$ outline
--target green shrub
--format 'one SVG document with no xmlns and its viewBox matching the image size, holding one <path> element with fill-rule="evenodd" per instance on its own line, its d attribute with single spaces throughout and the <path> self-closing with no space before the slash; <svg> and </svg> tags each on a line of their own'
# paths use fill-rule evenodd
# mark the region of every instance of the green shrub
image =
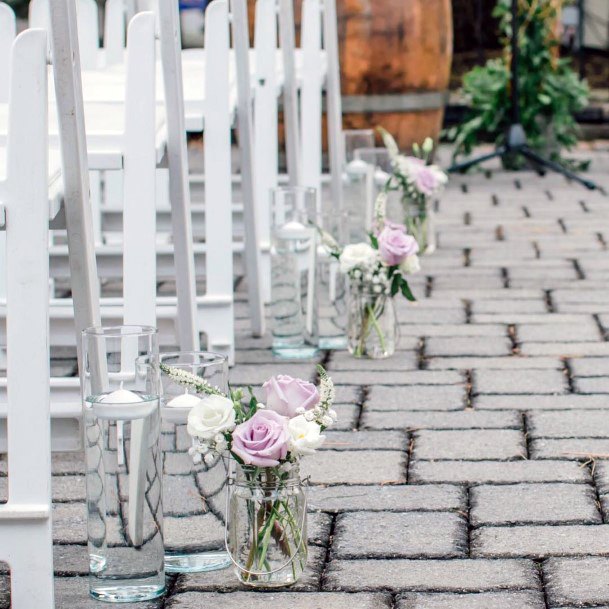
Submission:
<svg viewBox="0 0 609 609">
<path fill-rule="evenodd" d="M 557 43 L 553 29 L 556 22 L 556 9 L 552 0 L 519 0 L 520 24 L 518 35 L 520 54 L 519 72 L 521 121 L 531 147 L 563 163 L 568 162 L 561 157 L 561 150 L 570 149 L 577 143 L 578 129 L 573 113 L 585 107 L 588 102 L 589 89 L 587 83 L 581 80 L 571 67 L 569 59 L 559 58 L 555 50 Z M 498 0 L 493 14 L 498 17 L 504 50 L 501 58 L 489 60 L 484 66 L 474 68 L 463 77 L 463 90 L 471 109 L 467 121 L 448 131 L 448 139 L 455 143 L 454 157 L 470 154 L 474 146 L 481 141 L 493 141 L 498 145 L 503 144 L 511 121 L 510 38 L 512 30 L 511 15 L 511 0 Z"/>
</svg>

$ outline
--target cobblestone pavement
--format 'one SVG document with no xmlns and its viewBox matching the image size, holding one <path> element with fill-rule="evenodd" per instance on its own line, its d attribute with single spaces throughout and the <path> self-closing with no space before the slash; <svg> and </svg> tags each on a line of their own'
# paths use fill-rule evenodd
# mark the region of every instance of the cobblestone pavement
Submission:
<svg viewBox="0 0 609 609">
<path fill-rule="evenodd" d="M 231 571 L 170 577 L 168 598 L 139 607 L 178 609 L 206 607 L 263 609 L 571 609 L 577 607 L 609 608 L 609 255 L 609 199 L 552 176 L 496 173 L 491 179 L 482 174 L 454 178 L 439 207 L 440 250 L 423 261 L 423 273 L 412 282 L 420 303 L 398 305 L 402 336 L 399 354 L 387 361 L 361 362 L 339 352 L 320 355 L 338 386 L 340 429 L 329 434 L 326 448 L 305 462 L 312 479 L 309 571 L 291 590 L 256 593 L 241 589 Z M 83 456 L 65 454 L 54 457 L 55 534 L 58 608 L 83 609 L 100 606 L 87 598 Z M 163 434 L 171 491 L 167 493 L 171 534 L 213 545 L 221 541 L 220 508 L 199 498 L 205 484 L 190 471 L 185 430 L 180 428 Z M 232 372 L 232 384 L 257 384 L 278 371 L 313 379 L 314 364 L 276 364 L 268 349 L 270 340 L 249 338 L 246 303 L 241 299 L 237 307 L 239 338 L 238 364 Z M 609 187 L 609 154 L 596 153 L 592 175 Z M 7 607 L 6 577 L 0 589 L 0 608 Z"/>
</svg>

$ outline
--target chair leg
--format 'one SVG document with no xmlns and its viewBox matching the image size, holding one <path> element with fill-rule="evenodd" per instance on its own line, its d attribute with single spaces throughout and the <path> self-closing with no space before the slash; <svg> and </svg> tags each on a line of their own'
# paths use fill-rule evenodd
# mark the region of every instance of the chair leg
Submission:
<svg viewBox="0 0 609 609">
<path fill-rule="evenodd" d="M 23 527 L 16 528 L 8 532 L 8 540 L 2 535 L 3 547 L 7 540 L 12 553 L 8 559 L 11 569 L 11 605 L 12 609 L 50 608 L 55 606 L 54 600 L 53 561 L 51 519 L 35 523 L 29 523 Z"/>
</svg>

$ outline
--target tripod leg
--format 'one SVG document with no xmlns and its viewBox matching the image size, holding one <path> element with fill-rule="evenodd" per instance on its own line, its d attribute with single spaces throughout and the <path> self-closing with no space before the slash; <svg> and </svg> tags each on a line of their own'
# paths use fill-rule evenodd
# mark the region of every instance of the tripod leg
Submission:
<svg viewBox="0 0 609 609">
<path fill-rule="evenodd" d="M 464 173 L 469 169 L 474 166 L 485 162 L 492 159 L 503 156 L 505 154 L 506 150 L 503 146 L 491 153 L 465 161 L 461 163 L 457 163 L 448 168 L 448 173 L 458 173 L 456 172 Z"/>
<path fill-rule="evenodd" d="M 521 152 L 527 159 L 540 166 L 545 167 L 563 175 L 567 178 L 581 184 L 590 190 L 594 190 L 599 188 L 597 184 L 589 180 L 587 180 L 579 176 L 572 171 L 553 161 L 544 158 L 526 146 L 521 148 Z"/>
</svg>

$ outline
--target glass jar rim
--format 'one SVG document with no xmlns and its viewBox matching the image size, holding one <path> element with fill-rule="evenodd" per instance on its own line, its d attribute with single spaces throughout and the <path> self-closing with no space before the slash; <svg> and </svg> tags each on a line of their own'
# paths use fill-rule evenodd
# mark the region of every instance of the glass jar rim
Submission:
<svg viewBox="0 0 609 609">
<path fill-rule="evenodd" d="M 195 362 L 182 362 L 178 361 L 173 363 L 175 366 L 186 365 L 197 365 L 202 366 L 216 364 L 220 364 L 228 362 L 228 356 L 212 351 L 194 351 L 182 351 L 164 352 L 158 354 L 158 359 L 161 363 L 165 363 L 168 360 L 191 356 L 202 357 L 201 361 Z"/>
<path fill-rule="evenodd" d="M 82 333 L 83 337 L 91 337 L 93 336 L 113 338 L 144 336 L 151 336 L 159 333 L 156 327 L 144 325 L 121 325 L 119 326 L 91 326 L 83 330 Z"/>
</svg>

